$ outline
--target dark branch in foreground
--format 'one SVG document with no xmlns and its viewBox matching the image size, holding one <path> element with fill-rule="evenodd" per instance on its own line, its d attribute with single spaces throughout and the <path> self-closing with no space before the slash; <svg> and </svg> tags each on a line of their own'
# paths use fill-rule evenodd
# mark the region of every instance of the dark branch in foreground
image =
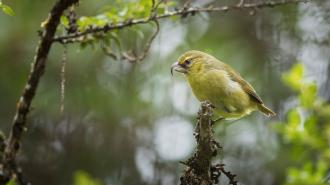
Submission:
<svg viewBox="0 0 330 185">
<path fill-rule="evenodd" d="M 78 2 L 78 0 L 58 0 L 55 4 L 51 10 L 49 16 L 45 25 L 45 29 L 41 36 L 41 40 L 37 48 L 37 52 L 35 56 L 34 61 L 32 65 L 31 71 L 24 89 L 22 94 L 17 105 L 17 110 L 14 118 L 13 123 L 9 137 L 7 141 L 2 160 L 2 167 L 0 170 L 0 185 L 5 185 L 15 174 L 18 178 L 21 175 L 16 165 L 16 155 L 19 149 L 20 145 L 20 140 L 24 131 L 26 127 L 26 118 L 29 111 L 32 100 L 36 92 L 39 82 L 40 78 L 43 74 L 45 70 L 45 65 L 48 54 L 52 44 L 52 40 L 54 36 L 62 14 L 68 7 Z M 19 184 L 23 182 L 18 181 Z"/>
<path fill-rule="evenodd" d="M 267 7 L 271 8 L 277 6 L 288 4 L 293 4 L 309 2 L 311 0 L 284 0 L 280 1 L 271 1 L 265 2 L 261 1 L 256 3 L 244 3 L 244 1 L 240 1 L 239 3 L 235 5 L 215 7 L 211 6 L 205 7 L 189 7 L 185 6 L 177 10 L 162 14 L 159 15 L 149 16 L 145 18 L 137 19 L 131 19 L 121 22 L 114 24 L 107 24 L 104 26 L 98 27 L 96 26 L 86 30 L 87 31 L 73 33 L 68 35 L 55 37 L 52 42 L 69 43 L 76 42 L 80 42 L 84 40 L 83 37 L 84 36 L 91 34 L 104 33 L 113 30 L 120 29 L 131 26 L 139 24 L 145 24 L 154 21 L 175 16 L 180 16 L 185 17 L 189 15 L 193 15 L 197 13 L 206 12 L 224 12 L 236 10 L 254 10 L 262 8 L 267 8 Z"/>
<path fill-rule="evenodd" d="M 218 152 L 217 151 L 221 148 L 219 143 L 215 140 L 213 135 L 212 120 L 212 106 L 207 102 L 202 102 L 201 107 L 198 113 L 198 121 L 196 126 L 195 135 L 197 143 L 197 148 L 193 156 L 185 162 L 181 162 L 187 166 L 183 176 L 180 177 L 181 185 L 209 185 L 218 183 L 219 178 L 221 174 L 224 174 L 229 180 L 230 185 L 237 185 L 236 176 L 230 172 L 224 169 L 225 164 L 220 164 L 212 165 L 212 158 L 216 156 Z"/>
</svg>

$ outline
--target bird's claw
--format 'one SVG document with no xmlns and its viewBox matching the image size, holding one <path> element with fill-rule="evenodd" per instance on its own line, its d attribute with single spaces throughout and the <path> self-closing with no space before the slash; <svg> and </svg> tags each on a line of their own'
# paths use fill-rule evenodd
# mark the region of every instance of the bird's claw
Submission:
<svg viewBox="0 0 330 185">
<path fill-rule="evenodd" d="M 224 117 L 220 117 L 214 120 L 211 120 L 211 124 L 214 125 L 216 122 L 221 121 L 226 119 Z"/>
</svg>

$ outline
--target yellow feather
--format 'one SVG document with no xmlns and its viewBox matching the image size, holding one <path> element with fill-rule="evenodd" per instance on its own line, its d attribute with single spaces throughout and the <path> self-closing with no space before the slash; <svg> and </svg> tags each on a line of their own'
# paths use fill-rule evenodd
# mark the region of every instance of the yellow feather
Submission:
<svg viewBox="0 0 330 185">
<path fill-rule="evenodd" d="M 247 82 L 228 65 L 205 53 L 198 51 L 188 51 L 179 58 L 178 62 L 175 66 L 178 72 L 183 72 L 186 76 L 190 86 L 194 94 L 199 101 L 209 101 L 215 108 L 215 112 L 220 116 L 229 119 L 236 118 L 240 118 L 251 113 L 251 112 L 258 109 L 270 117 L 276 114 L 268 108 L 264 106 L 263 102 L 251 85 Z"/>
</svg>

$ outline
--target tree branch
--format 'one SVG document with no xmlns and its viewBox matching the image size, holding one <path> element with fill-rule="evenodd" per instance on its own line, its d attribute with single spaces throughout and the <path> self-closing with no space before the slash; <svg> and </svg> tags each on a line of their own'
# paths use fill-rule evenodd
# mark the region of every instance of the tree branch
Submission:
<svg viewBox="0 0 330 185">
<path fill-rule="evenodd" d="M 140 55 L 138 57 L 138 61 L 140 61 L 144 60 L 148 53 L 150 49 L 152 43 L 158 34 L 160 29 L 159 23 L 158 20 L 155 20 L 156 29 L 153 34 L 150 38 L 146 44 L 145 48 L 144 49 Z"/>
<path fill-rule="evenodd" d="M 62 14 L 68 7 L 78 2 L 78 0 L 58 0 L 55 4 L 51 10 L 48 18 L 45 23 L 45 29 L 41 36 L 41 40 L 37 49 L 34 61 L 32 65 L 30 74 L 22 94 L 17 105 L 17 110 L 13 120 L 13 123 L 8 140 L 6 141 L 6 145 L 2 161 L 3 165 L 0 173 L 0 185 L 5 185 L 11 178 L 13 174 L 16 174 L 16 163 L 15 161 L 17 152 L 19 149 L 19 145 L 22 134 L 26 127 L 26 118 L 29 111 L 32 100 L 36 92 L 39 82 L 40 78 L 43 74 L 45 70 L 45 65 L 48 54 L 52 44 L 52 40 L 54 36 Z"/>
<path fill-rule="evenodd" d="M 114 24 L 107 24 L 104 26 L 98 27 L 94 27 L 82 32 L 79 32 L 62 36 L 55 37 L 52 41 L 55 42 L 65 43 L 80 42 L 82 41 L 81 37 L 91 34 L 102 33 L 135 25 L 140 24 L 145 24 L 153 21 L 171 17 L 176 16 L 181 16 L 185 17 L 190 14 L 193 15 L 197 13 L 206 12 L 224 12 L 236 10 L 246 10 L 253 9 L 253 10 L 261 8 L 267 8 L 267 7 L 271 8 L 277 6 L 288 4 L 293 4 L 309 2 L 311 0 L 284 0 L 280 1 L 274 1 L 251 3 L 245 3 L 244 1 L 240 1 L 238 4 L 226 6 L 215 7 L 211 6 L 207 7 L 187 7 L 185 6 L 178 10 L 177 10 L 162 14 L 139 19 L 131 19 L 121 22 Z M 153 6 L 157 8 L 158 4 Z M 154 10 L 151 11 L 154 12 Z"/>
<path fill-rule="evenodd" d="M 197 143 L 197 149 L 193 156 L 186 162 L 187 168 L 184 174 L 180 179 L 182 185 L 208 185 L 212 184 L 211 175 L 210 176 L 211 160 L 213 156 L 214 149 L 211 143 L 213 139 L 212 129 L 211 125 L 212 121 L 211 119 L 212 113 L 212 109 L 210 104 L 206 102 L 203 102 L 200 109 L 198 113 L 198 120 L 195 131 L 195 135 Z"/>
<path fill-rule="evenodd" d="M 144 60 L 148 53 L 150 49 L 152 43 L 158 34 L 160 29 L 159 23 L 156 19 L 155 22 L 156 27 L 154 32 L 146 43 L 142 52 L 139 54 L 132 53 L 131 51 L 122 51 L 119 55 L 119 56 L 111 49 L 101 43 L 101 47 L 104 53 L 115 60 L 123 60 L 127 61 L 131 63 L 138 62 Z"/>
<path fill-rule="evenodd" d="M 218 178 L 220 177 L 221 173 L 225 175 L 229 180 L 229 185 L 238 185 L 238 181 L 234 178 L 236 178 L 236 175 L 231 173 L 230 171 L 226 171 L 224 167 L 226 165 L 222 164 L 217 164 L 211 167 L 212 174 L 213 180 L 214 178 L 216 185 L 218 182 Z"/>
<path fill-rule="evenodd" d="M 182 175 L 180 179 L 181 185 L 208 185 L 217 184 L 219 180 L 220 175 L 223 174 L 229 179 L 229 185 L 237 185 L 236 175 L 224 169 L 225 164 L 218 164 L 212 165 L 212 158 L 217 156 L 218 150 L 222 148 L 218 142 L 214 139 L 213 132 L 213 122 L 211 118 L 213 109 L 211 104 L 207 102 L 202 102 L 201 107 L 198 113 L 198 120 L 195 131 L 195 136 L 197 143 L 197 148 L 193 156 L 186 161 L 181 163 L 187 166 L 183 176 Z"/>
</svg>

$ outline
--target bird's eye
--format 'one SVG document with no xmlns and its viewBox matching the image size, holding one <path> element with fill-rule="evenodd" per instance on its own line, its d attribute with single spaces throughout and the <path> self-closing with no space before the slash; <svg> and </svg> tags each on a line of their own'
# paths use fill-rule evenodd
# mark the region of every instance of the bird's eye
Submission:
<svg viewBox="0 0 330 185">
<path fill-rule="evenodd" d="M 192 62 L 189 60 L 185 60 L 184 63 L 186 65 L 188 65 Z"/>
</svg>

